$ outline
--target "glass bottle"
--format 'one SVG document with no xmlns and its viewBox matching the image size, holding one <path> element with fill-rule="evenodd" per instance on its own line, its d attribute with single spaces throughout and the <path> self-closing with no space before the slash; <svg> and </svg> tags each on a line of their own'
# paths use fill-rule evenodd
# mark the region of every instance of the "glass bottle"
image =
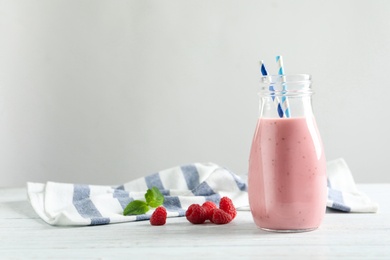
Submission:
<svg viewBox="0 0 390 260">
<path fill-rule="evenodd" d="M 317 228 L 322 221 L 326 210 L 327 184 L 326 173 L 326 160 L 321 139 L 313 112 L 311 99 L 312 93 L 310 75 L 301 74 L 299 75 L 277 75 L 265 76 L 261 78 L 260 103 L 260 112 L 252 143 L 249 162 L 248 185 L 249 202 L 252 215 L 257 226 L 264 230 L 280 232 L 294 232 L 309 231 Z"/>
</svg>

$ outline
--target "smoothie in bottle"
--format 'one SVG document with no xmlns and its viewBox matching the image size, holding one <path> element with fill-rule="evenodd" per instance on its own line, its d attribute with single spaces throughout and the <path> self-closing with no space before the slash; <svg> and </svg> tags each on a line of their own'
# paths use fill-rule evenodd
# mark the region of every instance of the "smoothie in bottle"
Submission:
<svg viewBox="0 0 390 260">
<path fill-rule="evenodd" d="M 318 228 L 325 214 L 327 189 L 326 184 L 326 162 L 322 143 L 311 105 L 311 83 L 309 75 L 287 75 L 282 77 L 278 76 L 269 76 L 262 79 L 263 88 L 260 94 L 261 101 L 260 114 L 253 139 L 250 155 L 249 164 L 248 189 L 250 207 L 255 224 L 263 229 L 271 231 L 290 232 L 308 231 Z M 275 108 L 282 99 L 282 95 L 288 99 L 290 112 L 289 117 L 280 117 Z M 287 91 L 278 91 L 285 84 L 289 85 Z M 273 92 L 269 91 L 269 84 L 273 84 Z"/>
</svg>

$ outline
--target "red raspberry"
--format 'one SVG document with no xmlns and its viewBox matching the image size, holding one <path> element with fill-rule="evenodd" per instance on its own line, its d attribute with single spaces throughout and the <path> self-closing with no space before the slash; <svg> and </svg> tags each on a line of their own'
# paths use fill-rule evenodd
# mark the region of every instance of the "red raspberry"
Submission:
<svg viewBox="0 0 390 260">
<path fill-rule="evenodd" d="M 207 201 L 203 203 L 202 208 L 205 210 L 206 214 L 206 219 L 211 220 L 213 209 L 217 208 L 216 204 L 211 201 Z"/>
<path fill-rule="evenodd" d="M 198 204 L 193 204 L 187 209 L 186 214 L 186 216 L 187 220 L 193 224 L 201 224 L 205 222 L 206 218 L 206 213 L 202 206 L 201 206 Z"/>
<path fill-rule="evenodd" d="M 166 223 L 167 213 L 166 209 L 162 206 L 159 206 L 153 213 L 150 219 L 150 224 L 153 225 L 163 225 Z"/>
<path fill-rule="evenodd" d="M 231 215 L 221 209 L 214 209 L 213 212 L 211 220 L 212 223 L 217 224 L 226 224 L 232 221 L 232 219 L 233 219 Z"/>
<path fill-rule="evenodd" d="M 233 204 L 231 199 L 227 197 L 222 197 L 219 204 L 219 208 L 226 212 L 227 213 L 234 219 L 237 213 L 237 212 Z"/>
</svg>

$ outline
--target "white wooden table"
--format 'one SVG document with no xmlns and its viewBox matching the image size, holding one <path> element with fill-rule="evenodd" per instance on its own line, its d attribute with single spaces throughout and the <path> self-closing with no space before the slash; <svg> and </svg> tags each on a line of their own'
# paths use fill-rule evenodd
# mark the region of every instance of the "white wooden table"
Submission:
<svg viewBox="0 0 390 260">
<path fill-rule="evenodd" d="M 282 258 L 307 259 L 354 259 L 358 258 L 369 259 L 390 259 L 390 184 L 362 184 L 357 187 L 380 205 L 379 213 L 373 214 L 357 214 L 333 212 L 327 214 L 322 225 L 318 230 L 305 233 L 283 234 L 266 232 L 256 228 L 249 212 L 241 211 L 232 223 L 225 225 L 204 224 L 200 225 L 192 225 L 184 218 L 170 218 L 165 226 L 151 226 L 148 221 L 130 223 L 83 227 L 54 227 L 45 223 L 36 215 L 26 198 L 26 189 L 0 189 L 0 259 L 17 259 L 24 258 L 28 259 L 57 258 L 66 259 L 83 258 L 97 258 L 146 259 L 150 260 L 159 259 L 202 259 L 206 258 L 219 259 L 259 259 Z"/>
</svg>

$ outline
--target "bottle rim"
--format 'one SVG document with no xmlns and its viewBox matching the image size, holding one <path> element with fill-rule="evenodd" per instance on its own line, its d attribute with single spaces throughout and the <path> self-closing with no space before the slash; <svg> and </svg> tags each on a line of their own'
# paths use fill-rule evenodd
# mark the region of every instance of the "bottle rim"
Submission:
<svg viewBox="0 0 390 260">
<path fill-rule="evenodd" d="M 292 83 L 297 83 L 301 82 L 303 83 L 308 81 L 311 82 L 311 75 L 309 74 L 286 74 L 284 75 L 272 75 L 262 76 L 261 79 L 261 83 L 268 84 L 273 84 Z"/>
<path fill-rule="evenodd" d="M 288 74 L 286 75 L 274 75 L 262 76 L 260 83 L 261 86 L 259 94 L 261 96 L 302 96 L 314 94 L 311 88 L 311 74 Z"/>
</svg>

